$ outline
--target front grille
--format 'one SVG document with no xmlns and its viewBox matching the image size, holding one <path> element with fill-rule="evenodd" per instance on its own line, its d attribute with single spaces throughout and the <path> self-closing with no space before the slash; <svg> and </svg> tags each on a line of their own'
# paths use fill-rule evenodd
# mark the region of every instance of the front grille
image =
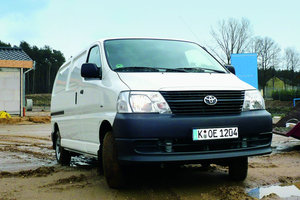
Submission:
<svg viewBox="0 0 300 200">
<path fill-rule="evenodd" d="M 135 152 L 142 154 L 152 154 L 169 153 L 173 154 L 180 153 L 209 153 L 226 151 L 235 150 L 244 150 L 254 148 L 259 148 L 261 147 L 270 146 L 272 137 L 271 133 L 267 134 L 263 134 L 254 136 L 241 136 L 235 139 L 214 140 L 198 141 L 193 141 L 190 139 L 184 139 L 154 140 L 136 141 Z M 171 147 L 167 147 L 166 143 L 171 143 L 172 145 Z M 166 151 L 166 148 L 171 149 L 171 153 Z"/>
<path fill-rule="evenodd" d="M 173 114 L 184 114 L 207 115 L 214 115 L 235 114 L 239 114 L 242 110 L 243 103 L 244 99 L 244 91 L 162 91 L 160 92 L 167 102 L 168 103 Z M 208 95 L 214 95 L 217 99 L 217 105 L 208 105 L 204 103 L 204 98 Z"/>
</svg>

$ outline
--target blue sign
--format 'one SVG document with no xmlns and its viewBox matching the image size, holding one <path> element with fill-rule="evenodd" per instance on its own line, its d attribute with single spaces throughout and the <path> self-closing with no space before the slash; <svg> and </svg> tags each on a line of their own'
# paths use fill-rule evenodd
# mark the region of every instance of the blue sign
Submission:
<svg viewBox="0 0 300 200">
<path fill-rule="evenodd" d="M 236 76 L 243 81 L 258 89 L 258 78 L 257 59 L 257 54 L 255 53 L 244 53 L 242 54 L 231 54 L 231 65 L 235 68 Z"/>
</svg>

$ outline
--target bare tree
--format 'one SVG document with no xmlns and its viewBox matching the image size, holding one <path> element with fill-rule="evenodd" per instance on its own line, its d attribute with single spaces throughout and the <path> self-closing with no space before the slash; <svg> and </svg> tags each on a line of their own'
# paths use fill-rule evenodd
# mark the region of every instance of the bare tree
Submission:
<svg viewBox="0 0 300 200">
<path fill-rule="evenodd" d="M 280 58 L 280 52 L 281 50 L 278 44 L 272 39 L 268 37 L 264 37 L 264 38 L 257 37 L 256 39 L 257 41 L 256 42 L 258 46 L 258 65 L 261 69 L 266 70 L 271 68 L 274 69 L 279 66 Z"/>
<path fill-rule="evenodd" d="M 211 49 L 214 53 L 221 61 L 225 63 L 230 64 L 231 58 L 231 54 L 236 53 L 242 53 L 247 47 L 248 42 L 251 37 L 252 33 L 249 20 L 243 18 L 239 20 L 232 18 L 227 19 L 229 20 L 225 20 L 219 21 L 219 22 L 217 27 L 211 29 L 211 34 L 217 45 L 215 48 L 211 48 Z"/>
<path fill-rule="evenodd" d="M 275 68 L 279 67 L 280 59 L 280 52 L 281 50 L 278 44 L 272 39 L 268 37 L 256 37 L 251 40 L 251 41 L 249 45 L 248 50 L 253 53 L 257 53 L 258 55 L 258 66 L 261 70 L 261 73 L 259 77 L 259 83 L 262 87 L 265 95 L 265 87 L 268 80 L 273 76 L 274 76 Z M 272 72 L 274 73 L 267 73 L 268 70 Z"/>
<path fill-rule="evenodd" d="M 285 65 L 287 70 L 291 70 L 292 72 L 296 72 L 295 71 L 300 65 L 300 58 L 299 54 L 296 50 L 296 49 L 290 47 L 285 49 Z"/>
<path fill-rule="evenodd" d="M 262 46 L 262 38 L 258 36 L 252 38 L 251 39 L 248 45 L 247 50 L 248 52 L 255 53 L 259 55 L 261 54 L 263 44 Z"/>
</svg>

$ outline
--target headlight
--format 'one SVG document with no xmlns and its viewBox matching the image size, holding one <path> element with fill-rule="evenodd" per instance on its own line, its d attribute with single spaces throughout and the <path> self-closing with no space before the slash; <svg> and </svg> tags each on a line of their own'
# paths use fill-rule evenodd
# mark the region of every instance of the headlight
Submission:
<svg viewBox="0 0 300 200">
<path fill-rule="evenodd" d="M 243 111 L 258 110 L 265 109 L 265 105 L 264 100 L 259 91 L 255 90 L 251 90 L 249 91 L 245 91 L 245 95 L 243 107 Z"/>
<path fill-rule="evenodd" d="M 129 104 L 129 92 L 121 92 L 118 98 L 117 103 L 117 112 L 122 113 L 128 113 L 132 112 Z"/>
<path fill-rule="evenodd" d="M 125 91 L 127 92 L 121 92 L 118 99 L 117 104 L 117 112 L 120 113 L 132 113 L 130 112 L 139 113 L 171 113 L 171 111 L 167 103 L 160 93 L 158 92 L 147 92 L 137 91 L 129 92 Z"/>
</svg>

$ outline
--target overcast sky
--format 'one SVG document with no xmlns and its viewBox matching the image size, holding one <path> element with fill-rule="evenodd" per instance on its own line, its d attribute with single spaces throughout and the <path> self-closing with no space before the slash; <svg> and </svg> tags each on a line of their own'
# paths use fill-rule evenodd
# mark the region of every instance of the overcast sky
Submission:
<svg viewBox="0 0 300 200">
<path fill-rule="evenodd" d="M 219 20 L 226 19 L 231 17 L 239 19 L 243 17 L 247 18 L 251 23 L 254 35 L 267 36 L 275 40 L 280 46 L 283 49 L 287 47 L 294 47 L 300 52 L 300 0 L 287 0 L 283 1 L 271 0 L 254 0 L 248 1 L 236 0 L 153 0 L 149 1 L 137 0 L 105 0 L 0 0 L 0 40 L 15 45 L 19 45 L 20 41 L 24 40 L 31 44 L 40 47 L 48 45 L 55 49 L 62 51 L 67 58 L 84 48 L 92 42 L 103 37 L 136 36 L 162 37 L 181 38 L 195 41 L 205 46 L 213 44 L 210 34 L 211 27 L 216 25 Z"/>
</svg>

